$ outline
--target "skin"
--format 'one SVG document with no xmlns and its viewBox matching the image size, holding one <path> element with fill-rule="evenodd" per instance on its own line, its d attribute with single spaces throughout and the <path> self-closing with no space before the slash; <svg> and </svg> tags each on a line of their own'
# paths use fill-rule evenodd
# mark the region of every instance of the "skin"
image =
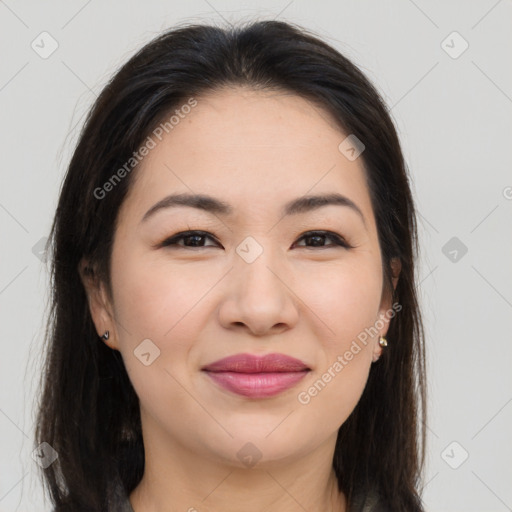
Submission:
<svg viewBox="0 0 512 512">
<path fill-rule="evenodd" d="M 350 162 L 337 148 L 345 136 L 326 112 L 297 96 L 282 92 L 259 92 L 244 88 L 229 88 L 198 98 L 198 105 L 145 157 L 119 214 L 112 255 L 112 299 L 102 286 L 84 280 L 98 336 L 109 330 L 108 346 L 120 352 L 140 402 L 146 459 L 145 475 L 129 497 L 135 512 L 161 512 L 171 510 L 273 512 L 346 510 L 345 496 L 338 491 L 332 463 L 337 432 L 356 405 L 364 389 L 371 365 L 381 354 L 378 335 L 361 346 L 362 350 L 305 406 L 296 397 L 319 379 L 364 329 L 374 325 L 391 306 L 391 294 L 383 288 L 383 272 L 375 221 L 361 158 Z M 297 386 L 269 399 L 249 399 L 225 391 L 200 370 L 204 365 L 236 353 L 266 354 L 277 352 L 299 358 L 312 369 Z M 170 193 L 207 193 L 232 205 L 234 214 L 225 217 L 185 206 L 163 209 L 141 223 L 145 212 Z M 331 205 L 298 215 L 282 217 L 280 211 L 285 202 L 305 195 L 335 192 L 345 195 L 359 207 L 365 219 L 346 206 Z M 189 228 L 207 231 L 214 238 L 200 237 L 198 247 L 182 239 L 178 246 L 158 247 L 159 242 Z M 235 248 L 249 235 L 264 249 L 252 264 L 240 257 Z M 147 367 L 133 353 L 143 339 L 151 339 L 161 354 Z M 312 241 L 301 236 L 311 230 L 329 230 L 342 236 L 353 248 L 343 248 L 327 237 Z M 256 447 L 249 449 L 261 457 L 255 467 L 247 467 L 236 454 L 248 441 Z M 387 333 L 388 322 L 385 318 L 381 336 Z M 396 287 L 398 267 L 392 284 Z"/>
</svg>

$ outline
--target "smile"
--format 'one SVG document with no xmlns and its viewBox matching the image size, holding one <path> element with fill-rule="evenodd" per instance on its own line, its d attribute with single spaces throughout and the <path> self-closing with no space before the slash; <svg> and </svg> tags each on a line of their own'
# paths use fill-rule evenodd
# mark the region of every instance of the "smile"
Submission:
<svg viewBox="0 0 512 512">
<path fill-rule="evenodd" d="M 268 354 L 264 356 L 259 356 L 248 354 L 239 354 L 219 360 L 204 367 L 201 369 L 217 384 L 221 387 L 239 395 L 251 398 L 265 398 L 274 396 L 296 385 L 311 370 L 305 364 L 297 359 L 281 354 Z"/>
</svg>

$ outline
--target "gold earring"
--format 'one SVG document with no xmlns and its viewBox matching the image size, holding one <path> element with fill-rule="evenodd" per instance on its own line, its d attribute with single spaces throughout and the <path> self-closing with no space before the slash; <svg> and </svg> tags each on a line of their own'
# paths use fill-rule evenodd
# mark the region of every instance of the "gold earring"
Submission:
<svg viewBox="0 0 512 512">
<path fill-rule="evenodd" d="M 383 347 L 387 347 L 388 344 L 386 338 L 382 336 L 381 335 L 379 342 L 380 346 Z"/>
</svg>

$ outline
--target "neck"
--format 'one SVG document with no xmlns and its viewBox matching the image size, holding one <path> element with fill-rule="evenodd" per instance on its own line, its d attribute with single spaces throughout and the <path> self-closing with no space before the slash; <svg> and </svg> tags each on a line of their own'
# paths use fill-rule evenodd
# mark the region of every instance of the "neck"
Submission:
<svg viewBox="0 0 512 512">
<path fill-rule="evenodd" d="M 335 434 L 325 443 L 299 458 L 287 461 L 262 461 L 253 468 L 241 468 L 227 461 L 220 461 L 184 447 L 157 435 L 152 435 L 150 439 L 145 439 L 145 470 L 142 480 L 129 497 L 134 512 L 167 512 L 180 510 L 190 512 L 212 512 L 221 510 L 225 512 L 261 512 L 293 512 L 305 510 L 312 512 L 345 512 L 347 507 L 345 497 L 338 489 L 338 482 L 332 466 L 332 460 L 336 438 Z"/>
</svg>

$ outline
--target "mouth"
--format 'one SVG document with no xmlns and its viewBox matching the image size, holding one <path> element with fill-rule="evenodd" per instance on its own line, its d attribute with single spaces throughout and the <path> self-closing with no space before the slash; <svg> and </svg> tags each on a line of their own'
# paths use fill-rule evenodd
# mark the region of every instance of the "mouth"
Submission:
<svg viewBox="0 0 512 512">
<path fill-rule="evenodd" d="M 202 368 L 205 373 L 219 386 L 238 395 L 250 398 L 267 398 L 277 395 L 294 386 L 312 370 L 300 360 L 281 354 L 268 354 L 264 356 L 257 356 L 249 354 L 238 354 L 217 361 Z"/>
</svg>

